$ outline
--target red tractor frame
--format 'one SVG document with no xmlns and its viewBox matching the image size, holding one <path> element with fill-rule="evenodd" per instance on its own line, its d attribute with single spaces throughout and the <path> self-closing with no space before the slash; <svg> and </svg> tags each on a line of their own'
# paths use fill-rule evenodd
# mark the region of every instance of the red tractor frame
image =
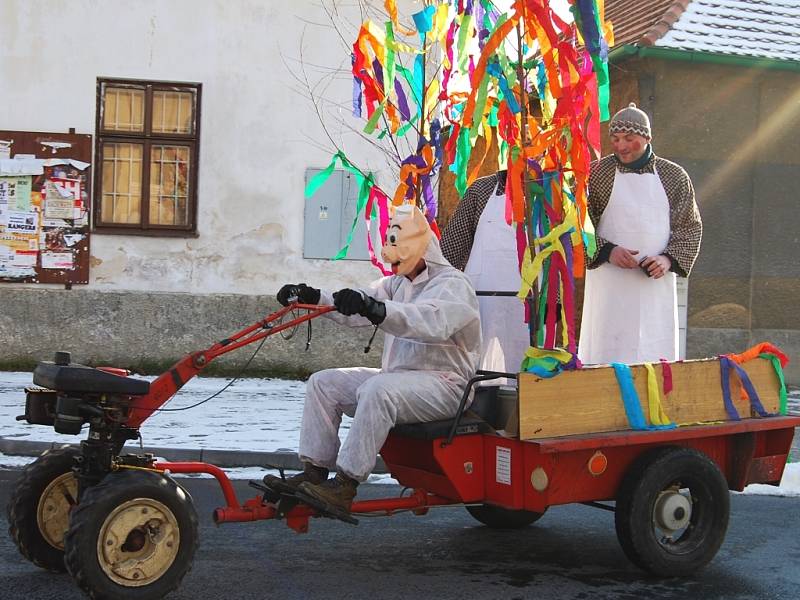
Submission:
<svg viewBox="0 0 800 600">
<path fill-rule="evenodd" d="M 391 475 L 411 493 L 402 496 L 354 502 L 347 521 L 356 523 L 359 513 L 391 515 L 401 510 L 423 515 L 435 506 L 462 505 L 479 521 L 493 528 L 520 528 L 537 521 L 550 506 L 578 502 L 615 512 L 616 533 L 626 555 L 642 569 L 661 576 L 687 576 L 712 560 L 724 539 L 729 517 L 729 490 L 741 490 L 750 483 L 779 484 L 800 417 L 779 416 L 655 431 L 629 431 L 525 441 L 496 433 L 497 386 L 478 387 L 470 411 L 465 410 L 471 386 L 510 374 L 480 372 L 469 384 L 454 420 L 395 427 L 380 453 Z M 241 503 L 226 473 L 217 466 L 201 462 L 158 462 L 150 455 L 121 454 L 126 440 L 137 439 L 140 425 L 217 357 L 329 312 L 333 307 L 292 304 L 202 351 L 191 353 L 151 383 L 127 377 L 126 370 L 71 365 L 67 353 L 56 353 L 56 361 L 40 363 L 33 376 L 38 388 L 28 390 L 24 420 L 50 426 L 65 434 L 78 434 L 88 423 L 89 435 L 78 448 L 66 447 L 46 453 L 26 468 L 16 484 L 8 508 L 11 535 L 23 556 L 46 569 L 70 572 L 79 586 L 94 598 L 145 600 L 159 598 L 177 587 L 190 568 L 197 545 L 197 518 L 190 496 L 170 474 L 209 473 L 219 482 L 226 504 L 213 512 L 215 523 L 284 519 L 290 528 L 305 534 L 313 517 L 333 516 L 290 497 L 270 497 L 267 490 Z"/>
</svg>

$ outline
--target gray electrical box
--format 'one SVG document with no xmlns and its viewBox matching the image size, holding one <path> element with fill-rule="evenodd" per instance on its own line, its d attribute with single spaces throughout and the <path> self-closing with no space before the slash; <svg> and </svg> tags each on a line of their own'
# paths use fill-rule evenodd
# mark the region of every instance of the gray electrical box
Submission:
<svg viewBox="0 0 800 600">
<path fill-rule="evenodd" d="M 313 197 L 305 200 L 304 230 L 303 258 L 324 259 L 332 259 L 344 245 L 356 215 L 359 186 L 356 177 L 346 170 L 335 170 Z M 369 260 L 364 214 L 358 216 L 354 235 L 346 259 L 355 260 Z M 372 239 L 375 252 L 379 255 L 381 245 L 377 219 L 374 219 L 372 225 Z M 322 170 L 318 168 L 308 168 L 306 172 L 306 183 Z"/>
</svg>

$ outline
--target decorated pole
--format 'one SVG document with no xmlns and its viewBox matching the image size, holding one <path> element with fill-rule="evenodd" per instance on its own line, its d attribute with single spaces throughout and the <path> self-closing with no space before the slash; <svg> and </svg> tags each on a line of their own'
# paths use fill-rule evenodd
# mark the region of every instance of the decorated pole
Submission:
<svg viewBox="0 0 800 600">
<path fill-rule="evenodd" d="M 611 31 L 603 16 L 603 0 L 569 0 L 573 22 L 564 21 L 552 8 L 549 0 L 516 0 L 504 9 L 491 0 L 427 1 L 423 9 L 412 15 L 413 27 L 402 26 L 394 0 L 383 2 L 388 18 L 381 27 L 369 19 L 362 24 L 352 50 L 353 116 L 367 119 L 363 132 L 378 139 L 402 140 L 413 130 L 418 136 L 407 157 L 401 157 L 395 193 L 386 193 L 376 185 L 373 176 L 358 169 L 339 151 L 330 166 L 308 184 L 307 195 L 316 190 L 338 162 L 356 174 L 360 187 L 358 209 L 368 226 L 377 219 L 382 236 L 394 205 L 417 203 L 436 232 L 437 207 L 432 180 L 442 168 L 453 172 L 459 197 L 477 177 L 496 137 L 498 166 L 506 169 L 506 221 L 518 230 L 521 283 L 518 297 L 534 299 L 535 307 L 529 315 L 533 343 L 521 367 L 547 376 L 576 365 L 574 278 L 583 276 L 583 253 L 593 251 L 593 235 L 586 214 L 589 162 L 600 151 L 600 121 L 608 118 L 608 82 L 607 59 Z M 472 156 L 478 138 L 483 138 L 486 149 L 482 156 Z M 387 271 L 372 252 L 372 261 L 383 273 Z M 336 258 L 346 255 L 347 245 Z"/>
</svg>

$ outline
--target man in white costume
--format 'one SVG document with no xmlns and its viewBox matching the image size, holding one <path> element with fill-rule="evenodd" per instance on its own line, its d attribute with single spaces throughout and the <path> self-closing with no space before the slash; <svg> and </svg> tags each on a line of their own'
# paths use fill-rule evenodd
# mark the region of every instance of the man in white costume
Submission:
<svg viewBox="0 0 800 600">
<path fill-rule="evenodd" d="M 471 280 L 477 292 L 499 292 L 504 295 L 479 295 L 479 302 L 482 333 L 480 370 L 518 373 L 530 341 L 529 327 L 525 322 L 525 306 L 516 296 L 521 286 L 516 229 L 507 223 L 505 217 L 506 195 L 506 171 L 499 171 L 495 174 L 476 179 L 469 187 L 442 233 L 441 246 L 444 257 L 455 267 L 463 271 Z"/>
<path fill-rule="evenodd" d="M 593 257 L 587 257 L 587 272 L 578 355 L 583 364 L 652 362 L 663 358 L 672 361 L 679 359 L 679 348 L 676 276 L 688 277 L 699 251 L 702 232 L 702 225 L 691 180 L 683 168 L 652 153 L 649 117 L 632 104 L 613 115 L 609 128 L 614 153 L 592 164 L 589 182 L 588 211 L 596 231 L 597 251 Z"/>
<path fill-rule="evenodd" d="M 361 290 L 343 289 L 333 294 L 301 284 L 282 286 L 277 299 L 286 306 L 292 297 L 305 304 L 334 305 L 339 313 L 327 313 L 336 321 L 353 327 L 374 325 L 385 332 L 381 369 L 361 367 L 323 370 L 312 375 L 308 381 L 299 442 L 299 455 L 305 471 L 285 480 L 272 476 L 264 477 L 266 485 L 276 491 L 299 491 L 333 508 L 349 511 L 358 483 L 367 479 L 375 464 L 377 456 L 391 429 L 397 424 L 433 421 L 454 417 L 467 382 L 475 373 L 478 365 L 481 338 L 477 299 L 468 278 L 445 260 L 424 216 L 415 206 L 398 206 L 388 229 L 381 257 L 392 266 L 393 275 L 379 279 Z M 343 413 L 354 419 L 341 449 L 338 432 Z M 337 475 L 327 480 L 329 470 Z"/>
</svg>

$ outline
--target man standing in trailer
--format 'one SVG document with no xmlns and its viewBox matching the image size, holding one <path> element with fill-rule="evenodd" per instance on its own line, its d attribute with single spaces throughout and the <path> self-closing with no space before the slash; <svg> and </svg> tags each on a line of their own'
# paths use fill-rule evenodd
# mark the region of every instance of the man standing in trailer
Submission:
<svg viewBox="0 0 800 600">
<path fill-rule="evenodd" d="M 587 257 L 587 272 L 578 355 L 583 364 L 651 362 L 663 359 L 673 361 L 679 359 L 679 341 L 676 276 L 688 277 L 699 251 L 702 233 L 702 225 L 691 180 L 683 168 L 652 153 L 650 118 L 633 103 L 612 116 L 609 128 L 613 153 L 592 164 L 589 182 L 588 211 L 596 232 L 597 250 L 593 257 Z"/>
<path fill-rule="evenodd" d="M 507 172 L 504 170 L 475 180 L 468 188 L 443 232 L 441 241 L 442 253 L 449 262 L 467 275 L 478 292 L 499 292 L 506 295 L 479 296 L 482 341 L 480 369 L 503 372 L 518 372 L 530 342 L 529 328 L 525 321 L 525 306 L 516 296 L 521 284 L 516 228 L 505 221 L 505 192 Z"/>
</svg>

